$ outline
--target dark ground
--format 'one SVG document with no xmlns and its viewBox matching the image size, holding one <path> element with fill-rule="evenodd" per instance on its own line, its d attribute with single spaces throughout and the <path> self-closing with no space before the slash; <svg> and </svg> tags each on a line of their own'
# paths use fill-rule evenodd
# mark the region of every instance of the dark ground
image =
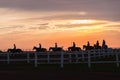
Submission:
<svg viewBox="0 0 120 80">
<path fill-rule="evenodd" d="M 0 65 L 0 80 L 47 80 L 45 79 L 50 80 L 120 80 L 120 68 L 116 68 L 116 65 L 114 64 L 93 64 L 91 69 L 90 70 L 87 66 L 87 64 L 70 64 L 64 65 L 64 68 L 62 69 L 60 69 L 60 65 L 39 65 L 36 69 L 33 64 L 12 64 L 8 65 L 4 64 L 6 65 Z"/>
</svg>

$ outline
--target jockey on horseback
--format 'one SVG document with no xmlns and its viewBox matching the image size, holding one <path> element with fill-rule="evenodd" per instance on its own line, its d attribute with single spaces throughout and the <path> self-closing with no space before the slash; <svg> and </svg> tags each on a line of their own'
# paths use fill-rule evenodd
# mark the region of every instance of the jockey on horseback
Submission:
<svg viewBox="0 0 120 80">
<path fill-rule="evenodd" d="M 14 43 L 14 48 L 12 49 L 16 50 L 16 45 Z"/>
<path fill-rule="evenodd" d="M 99 46 L 99 41 L 97 39 L 96 46 Z"/>
<path fill-rule="evenodd" d="M 87 45 L 87 47 L 90 47 L 90 44 L 88 40 Z"/>
<path fill-rule="evenodd" d="M 39 48 L 42 48 L 41 44 L 39 42 Z"/>
<path fill-rule="evenodd" d="M 73 47 L 76 47 L 76 45 L 74 41 L 73 43 Z"/>
<path fill-rule="evenodd" d="M 58 47 L 56 42 L 55 44 L 55 48 L 57 48 Z"/>
</svg>

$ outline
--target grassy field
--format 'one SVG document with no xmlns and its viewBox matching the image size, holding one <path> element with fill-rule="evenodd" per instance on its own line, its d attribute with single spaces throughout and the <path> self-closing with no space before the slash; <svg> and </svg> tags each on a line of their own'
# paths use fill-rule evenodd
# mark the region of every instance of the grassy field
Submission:
<svg viewBox="0 0 120 80">
<path fill-rule="evenodd" d="M 120 67 L 118 68 L 117 68 L 115 63 L 110 64 L 106 63 L 108 64 L 103 63 L 105 64 L 92 64 L 91 68 L 88 68 L 88 64 L 83 63 L 79 64 L 66 64 L 65 63 L 64 68 L 61 69 L 60 66 L 60 64 L 39 64 L 38 67 L 34 67 L 34 61 L 30 61 L 30 64 L 27 64 L 26 61 L 21 62 L 13 61 L 12 63 L 12 60 L 8 66 L 7 62 L 0 62 L 0 80 L 47 80 L 45 79 L 50 80 L 120 80 Z M 116 60 L 115 56 L 110 56 L 112 57 L 91 58 L 92 61 L 106 61 L 110 60 L 111 62 L 111 60 L 115 61 Z M 76 59 L 71 60 L 74 61 L 76 61 Z M 85 61 L 88 61 L 86 58 Z M 40 60 L 39 62 L 41 62 Z"/>
<path fill-rule="evenodd" d="M 19 63 L 15 64 L 17 63 L 13 63 L 9 65 L 3 64 L 5 65 L 0 65 L 0 79 L 3 80 L 26 80 L 24 79 L 29 80 L 41 80 L 39 79 L 44 80 L 42 79 L 47 80 L 45 79 L 50 80 L 50 79 L 53 80 L 73 80 L 77 79 L 78 80 L 120 80 L 120 68 L 117 68 L 115 64 L 92 64 L 92 68 L 91 66 L 90 70 L 87 66 L 87 64 L 68 64 L 64 65 L 64 68 L 62 69 L 61 70 L 60 65 L 54 65 L 48 64 L 50 65 L 46 64 L 45 65 L 41 64 L 37 66 L 39 67 L 35 68 L 33 64 L 27 64 Z"/>
</svg>

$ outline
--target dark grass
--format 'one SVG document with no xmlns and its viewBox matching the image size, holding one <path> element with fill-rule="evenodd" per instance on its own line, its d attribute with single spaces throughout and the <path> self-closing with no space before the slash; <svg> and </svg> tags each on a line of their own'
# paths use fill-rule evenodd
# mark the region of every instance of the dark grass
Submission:
<svg viewBox="0 0 120 80">
<path fill-rule="evenodd" d="M 113 72 L 114 71 L 119 72 L 120 71 L 120 67 L 118 68 L 117 68 L 115 63 L 98 63 L 100 64 L 96 63 L 98 64 L 93 63 L 91 64 L 91 68 L 88 68 L 88 64 L 87 63 L 75 64 L 64 64 L 64 67 L 62 68 L 61 69 L 60 64 L 38 64 L 38 67 L 34 67 L 34 64 L 32 63 L 28 64 L 25 62 L 17 62 L 19 63 L 15 62 L 13 62 L 9 64 L 3 63 L 5 64 L 0 64 L 0 70 L 13 70 L 11 69 L 15 70 L 19 69 L 32 70 L 30 69 L 35 70 L 44 70 L 42 71 L 47 70 L 51 70 L 55 71 L 59 70 L 70 71 L 87 71 L 85 72 L 92 71 L 108 71 Z"/>
<path fill-rule="evenodd" d="M 120 67 L 118 68 L 117 68 L 115 63 L 107 64 L 109 63 L 103 64 L 104 63 L 98 64 L 91 64 L 91 68 L 88 68 L 88 64 L 87 63 L 75 64 L 66 64 L 65 63 L 64 68 L 60 68 L 60 64 L 39 64 L 38 67 L 34 67 L 34 61 L 30 61 L 30 64 L 28 64 L 25 62 L 17 62 L 13 61 L 15 62 L 10 62 L 10 64 L 6 64 L 6 62 L 0 62 L 0 80 L 47 80 L 45 79 L 50 80 L 120 80 Z M 110 57 L 106 58 L 107 57 L 103 58 L 105 57 L 101 58 L 91 58 L 92 61 L 102 61 L 115 60 L 115 58 L 114 57 Z"/>
<path fill-rule="evenodd" d="M 6 64 L 3 65 L 2 63 L 0 66 L 0 80 L 47 80 L 45 79 L 50 80 L 76 80 L 74 79 L 81 80 L 120 80 L 120 68 L 118 68 L 117 69 L 116 64 L 92 64 L 91 68 L 89 68 L 88 69 L 87 64 L 66 64 L 65 63 L 64 68 L 60 68 L 60 65 L 58 64 L 39 64 L 38 67 L 34 67 L 34 65 L 32 64 L 28 64 L 21 62 L 22 63 L 18 62 L 20 63 L 12 63 L 8 65 Z"/>
<path fill-rule="evenodd" d="M 113 71 L 114 70 L 119 71 L 120 67 L 118 68 L 116 67 L 116 63 L 96 63 L 98 64 L 94 63 L 91 63 L 91 68 L 88 68 L 88 64 L 87 63 L 83 63 L 77 64 L 79 63 L 75 64 L 76 63 L 72 64 L 74 63 L 70 64 L 64 64 L 64 66 L 63 70 L 78 70 L 82 71 L 80 70 L 86 71 L 90 70 L 97 71 L 101 71 L 99 70 L 107 71 L 105 70 L 109 71 Z M 29 68 L 32 69 L 30 68 L 35 69 L 39 69 L 43 70 L 50 69 L 56 70 L 57 69 L 61 69 L 60 66 L 60 64 L 38 64 L 38 67 L 34 67 L 34 61 L 30 61 L 29 65 L 26 61 L 18 61 L 20 62 L 12 61 L 14 62 L 10 62 L 10 64 L 7 64 L 7 62 L 0 62 L 0 70 L 3 69 L 9 69 L 13 68 L 14 69 L 18 68 L 29 69 Z M 96 60 L 99 61 L 105 61 L 103 60 L 99 59 L 101 60 Z M 94 61 L 93 59 L 92 61 Z"/>
</svg>

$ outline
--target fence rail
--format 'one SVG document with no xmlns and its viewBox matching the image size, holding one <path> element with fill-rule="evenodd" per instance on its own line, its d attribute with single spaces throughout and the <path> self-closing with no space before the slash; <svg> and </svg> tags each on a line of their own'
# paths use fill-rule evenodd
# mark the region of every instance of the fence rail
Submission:
<svg viewBox="0 0 120 80">
<path fill-rule="evenodd" d="M 64 64 L 69 64 L 73 63 L 71 64 L 75 63 L 76 64 L 87 63 L 89 68 L 90 68 L 92 64 L 107 63 L 115 63 L 117 67 L 119 67 L 120 59 L 120 49 L 108 49 L 104 50 L 94 50 L 82 51 L 84 50 L 71 52 L 66 51 L 56 52 L 30 52 L 14 53 L 7 53 L 9 52 L 0 53 L 0 62 L 8 62 L 6 63 L 9 64 L 14 61 L 26 61 L 28 63 L 34 62 L 34 66 L 37 67 L 39 63 L 40 64 L 60 64 L 60 67 L 63 68 L 64 66 Z M 0 63 L 1 64 L 3 63 Z"/>
</svg>

